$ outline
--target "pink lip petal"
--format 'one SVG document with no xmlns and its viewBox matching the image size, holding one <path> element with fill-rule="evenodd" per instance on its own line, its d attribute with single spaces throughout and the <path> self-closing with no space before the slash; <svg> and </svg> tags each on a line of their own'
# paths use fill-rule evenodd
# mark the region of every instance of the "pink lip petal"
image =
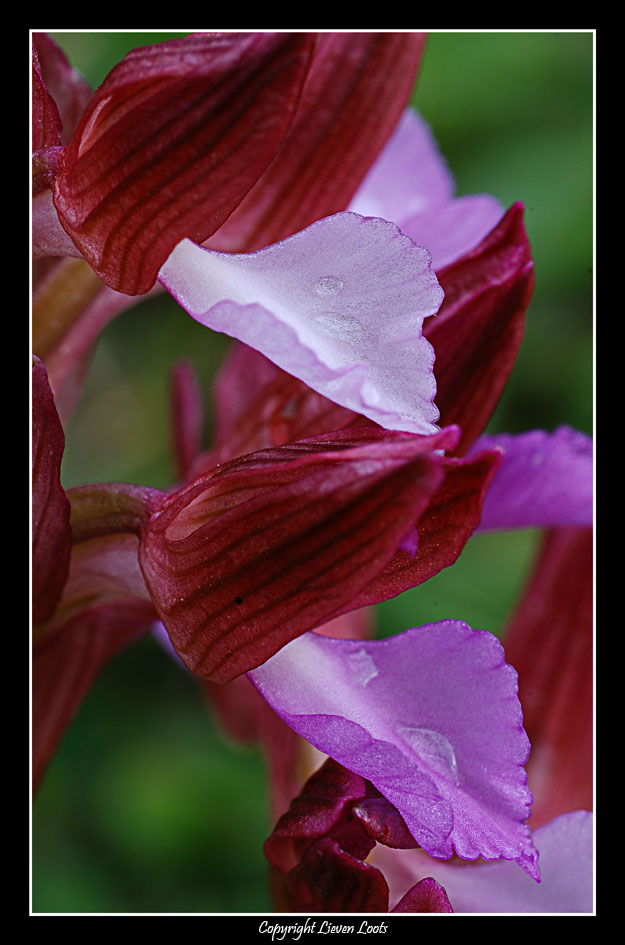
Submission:
<svg viewBox="0 0 625 945">
<path fill-rule="evenodd" d="M 523 730 L 514 669 L 505 664 L 503 650 L 494 636 L 457 621 L 442 621 L 380 641 L 354 641 L 333 639 L 306 632 L 248 675 L 271 706 L 292 728 L 345 767 L 368 780 L 397 808 L 417 842 L 432 856 L 447 859 L 456 851 L 463 858 L 512 859 L 537 880 L 536 856 L 526 824 L 531 800 L 524 768 L 530 745 Z"/>
<path fill-rule="evenodd" d="M 250 254 L 219 254 L 184 240 L 177 246 L 159 273 L 159 280 L 197 321 L 244 341 L 321 394 L 387 428 L 422 434 L 435 432 L 438 412 L 434 404 L 433 349 L 420 333 L 424 318 L 437 312 L 443 294 L 429 265 L 429 254 L 384 220 L 343 213 L 323 219 L 284 241 Z"/>
</svg>

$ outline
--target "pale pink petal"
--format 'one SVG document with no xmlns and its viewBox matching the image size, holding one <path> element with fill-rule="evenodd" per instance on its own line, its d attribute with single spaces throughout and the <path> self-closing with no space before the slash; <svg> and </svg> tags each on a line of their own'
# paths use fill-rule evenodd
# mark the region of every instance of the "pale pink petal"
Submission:
<svg viewBox="0 0 625 945">
<path fill-rule="evenodd" d="M 227 254 L 211 251 L 183 239 L 160 271 L 159 280 L 198 322 L 237 338 L 266 355 L 273 362 L 331 400 L 364 415 L 386 428 L 424 434 L 435 432 L 438 412 L 434 404 L 433 350 L 421 333 L 423 319 L 437 311 L 443 295 L 429 264 L 430 256 L 387 221 L 343 213 L 323 219 L 282 242 L 250 254 Z"/>
</svg>

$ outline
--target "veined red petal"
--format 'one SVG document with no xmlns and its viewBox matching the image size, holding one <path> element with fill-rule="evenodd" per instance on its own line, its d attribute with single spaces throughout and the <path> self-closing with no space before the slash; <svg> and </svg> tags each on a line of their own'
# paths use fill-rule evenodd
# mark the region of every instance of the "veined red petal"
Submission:
<svg viewBox="0 0 625 945">
<path fill-rule="evenodd" d="M 534 829 L 560 814 L 579 809 L 592 810 L 593 804 L 593 531 L 589 528 L 570 527 L 547 530 L 535 567 L 524 596 L 503 637 L 507 659 L 514 664 L 519 676 L 519 696 L 523 707 L 524 725 L 533 746 L 527 768 L 529 784 L 535 799 L 530 823 Z"/>
<path fill-rule="evenodd" d="M 145 293 L 153 286 L 157 273 L 175 245 L 185 236 L 202 243 L 222 224 L 274 158 L 295 112 L 315 41 L 314 34 L 280 33 L 203 33 L 133 50 L 115 67 L 95 93 L 65 151 L 62 167 L 55 181 L 54 200 L 62 224 L 96 272 L 111 287 L 130 295 Z"/>
<path fill-rule="evenodd" d="M 440 412 L 442 424 L 458 424 L 463 431 L 457 454 L 463 455 L 488 422 L 513 367 L 523 334 L 525 313 L 530 301 L 534 280 L 530 249 L 523 223 L 523 206 L 519 202 L 511 207 L 496 228 L 473 250 L 456 262 L 436 272 L 446 297 L 436 318 L 424 321 L 423 332 L 436 351 L 435 374 L 437 386 L 436 402 Z"/>
<path fill-rule="evenodd" d="M 352 607 L 349 603 L 381 572 L 442 481 L 441 456 L 432 451 L 453 447 L 458 432 L 450 429 L 428 437 L 377 430 L 353 429 L 241 457 L 202 477 L 167 498 L 151 518 L 142 537 L 140 559 L 149 588 L 176 651 L 193 673 L 223 683 L 264 662 L 289 640 Z"/>
<path fill-rule="evenodd" d="M 410 551 L 398 550 L 383 570 L 352 601 L 349 609 L 367 606 L 386 600 L 424 582 L 455 561 L 479 523 L 483 501 L 489 485 L 502 459 L 502 452 L 490 450 L 468 460 L 448 458 L 443 459 L 444 478 L 440 486 L 431 498 L 427 508 L 418 520 L 413 519 L 418 537 L 417 552 L 412 556 Z"/>
<path fill-rule="evenodd" d="M 62 592 L 68 573 L 72 536 L 70 525 L 70 505 L 60 481 L 60 470 L 65 442 L 64 432 L 57 412 L 44 365 L 38 358 L 33 357 L 32 366 L 32 564 L 33 618 L 35 624 L 47 620 L 53 612 Z"/>
<path fill-rule="evenodd" d="M 346 209 L 362 180 L 393 131 L 412 93 L 426 38 L 424 33 L 412 32 L 390 33 L 327 33 L 320 36 L 295 120 L 276 159 L 210 243 L 211 248 L 227 251 L 245 252 L 261 248 L 298 232 L 318 219 Z"/>
</svg>

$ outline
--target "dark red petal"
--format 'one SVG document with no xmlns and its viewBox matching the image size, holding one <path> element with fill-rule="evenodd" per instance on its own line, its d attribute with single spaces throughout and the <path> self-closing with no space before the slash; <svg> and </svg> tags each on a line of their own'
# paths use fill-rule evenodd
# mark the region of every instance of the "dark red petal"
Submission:
<svg viewBox="0 0 625 945">
<path fill-rule="evenodd" d="M 437 352 L 434 370 L 437 384 L 436 401 L 443 425 L 456 424 L 462 428 L 462 437 L 456 453 L 461 456 L 483 430 L 495 407 L 514 364 L 523 334 L 525 313 L 531 297 L 534 280 L 530 249 L 523 223 L 523 206 L 517 203 L 511 207 L 498 225 L 479 246 L 456 262 L 436 273 L 446 297 L 437 316 L 426 320 L 422 331 Z"/>
<path fill-rule="evenodd" d="M 33 42 L 38 54 L 41 72 L 47 88 L 57 107 L 62 127 L 61 143 L 66 145 L 77 125 L 79 120 L 91 97 L 91 90 L 87 82 L 77 71 L 73 69 L 64 53 L 47 33 L 33 33 Z"/>
<path fill-rule="evenodd" d="M 279 368 L 258 352 L 244 344 L 238 343 L 232 347 L 217 377 L 214 387 L 215 419 L 215 449 L 195 466 L 196 475 L 208 470 L 218 462 L 222 463 L 243 454 L 338 430 L 358 421 L 365 425 L 368 421 L 348 409 L 336 404 Z"/>
<path fill-rule="evenodd" d="M 416 523 L 418 546 L 414 557 L 407 551 L 398 551 L 378 576 L 351 602 L 350 609 L 370 605 L 393 597 L 424 582 L 455 561 L 479 522 L 485 494 L 502 458 L 500 451 L 490 450 L 466 460 L 444 459 L 444 480 L 431 499 L 427 508 Z"/>
<path fill-rule="evenodd" d="M 359 776 L 349 771 L 330 757 L 307 781 L 299 794 L 291 803 L 290 807 L 279 819 L 271 835 L 265 842 L 264 851 L 269 862 L 283 871 L 291 869 L 297 861 L 295 842 L 322 838 L 330 833 L 339 823 L 353 801 L 364 798 L 367 791 L 367 783 Z"/>
<path fill-rule="evenodd" d="M 32 101 L 32 151 L 35 152 L 41 148 L 61 145 L 61 120 L 57 106 L 46 86 L 42 73 L 40 61 L 34 41 L 33 40 L 32 51 L 32 83 L 31 87 Z"/>
<path fill-rule="evenodd" d="M 203 33 L 131 51 L 110 73 L 95 93 L 65 151 L 63 163 L 55 182 L 54 201 L 62 225 L 94 269 L 109 286 L 132 296 L 149 290 L 170 251 L 185 236 L 202 243 L 224 222 L 273 159 L 294 116 L 314 44 L 314 34 L 278 33 Z"/>
<path fill-rule="evenodd" d="M 194 673 L 222 683 L 262 663 L 291 639 L 345 610 L 355 609 L 349 603 L 382 571 L 414 522 L 422 513 L 442 480 L 441 457 L 431 451 L 452 447 L 458 431 L 445 431 L 430 437 L 376 430 L 355 429 L 241 457 L 196 480 L 166 499 L 147 525 L 141 544 L 141 564 L 151 593 L 176 651 Z"/>
<path fill-rule="evenodd" d="M 287 885 L 290 912 L 369 913 L 388 912 L 388 887 L 381 871 L 342 850 L 336 840 L 327 837 L 311 843 L 304 851 L 299 863 L 288 876 Z"/>
<path fill-rule="evenodd" d="M 453 909 L 450 903 L 445 890 L 437 881 L 429 877 L 420 881 L 408 891 L 391 911 L 395 913 L 453 913 Z"/>
<path fill-rule="evenodd" d="M 352 812 L 362 825 L 369 836 L 375 841 L 396 849 L 409 849 L 417 847 L 417 843 L 409 831 L 401 815 L 393 805 L 383 796 L 374 796 L 365 798 L 352 806 Z M 379 794 L 376 789 L 371 788 L 369 793 Z"/>
<path fill-rule="evenodd" d="M 157 616 L 147 593 L 137 562 L 137 538 L 131 535 L 109 536 L 79 545 L 73 550 L 70 574 L 61 601 L 52 621 L 42 628 L 33 648 L 32 679 L 32 711 L 33 781 L 37 785 L 65 729 L 99 671 L 119 649 L 146 629 Z"/>
<path fill-rule="evenodd" d="M 321 35 L 296 117 L 279 155 L 210 244 L 212 248 L 241 252 L 261 248 L 301 230 L 318 219 L 346 209 L 362 180 L 392 132 L 411 96 L 425 41 L 425 33 L 390 33 L 329 33 Z"/>
<path fill-rule="evenodd" d="M 540 553 L 524 596 L 504 636 L 506 658 L 517 670 L 524 725 L 532 746 L 527 770 L 530 788 L 534 796 L 531 824 L 534 829 L 562 813 L 574 810 L 592 810 L 593 802 L 593 533 L 590 528 L 558 528 L 546 533 Z"/>
<path fill-rule="evenodd" d="M 70 505 L 60 481 L 60 470 L 65 441 L 63 429 L 58 416 L 44 365 L 38 358 L 33 357 L 32 370 L 32 568 L 33 618 L 35 623 L 43 622 L 51 616 L 59 599 L 68 574 L 72 537 L 70 525 Z"/>
</svg>

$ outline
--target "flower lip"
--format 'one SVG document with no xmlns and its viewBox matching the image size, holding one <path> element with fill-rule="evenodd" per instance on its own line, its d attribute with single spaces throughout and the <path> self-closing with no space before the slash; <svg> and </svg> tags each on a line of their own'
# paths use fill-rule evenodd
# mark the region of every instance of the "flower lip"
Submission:
<svg viewBox="0 0 625 945">
<path fill-rule="evenodd" d="M 381 640 L 367 641 L 340 640 L 309 632 L 293 641 L 249 676 L 264 697 L 289 726 L 349 770 L 370 781 L 399 812 L 415 840 L 433 857 L 447 859 L 455 851 L 465 859 L 513 859 L 534 879 L 539 880 L 536 856 L 526 823 L 532 799 L 523 767 L 529 755 L 529 742 L 523 729 L 515 671 L 505 663 L 502 647 L 492 634 L 474 630 L 459 621 L 442 621 Z"/>
</svg>

